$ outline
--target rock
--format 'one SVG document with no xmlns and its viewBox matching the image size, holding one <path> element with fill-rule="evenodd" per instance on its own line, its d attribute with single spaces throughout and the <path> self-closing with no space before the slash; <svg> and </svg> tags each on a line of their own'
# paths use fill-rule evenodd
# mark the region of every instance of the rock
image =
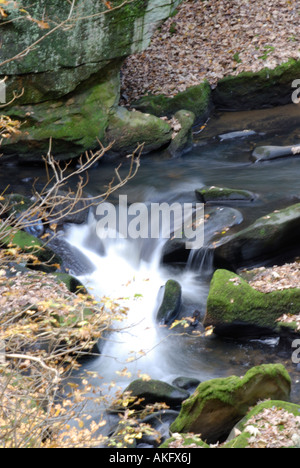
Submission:
<svg viewBox="0 0 300 468">
<path fill-rule="evenodd" d="M 168 144 L 171 140 L 172 136 L 172 130 L 170 125 L 166 122 L 153 115 L 142 113 L 138 111 L 129 112 L 126 108 L 118 107 L 114 113 L 110 116 L 106 133 L 106 140 L 109 142 L 115 141 L 111 151 L 120 155 L 125 155 L 132 152 L 136 149 L 138 143 L 144 143 L 143 153 L 149 153 Z"/>
<path fill-rule="evenodd" d="M 144 381 L 141 378 L 130 383 L 130 385 L 126 388 L 125 392 L 130 392 L 134 396 L 138 398 L 142 398 L 141 406 L 143 407 L 149 404 L 158 402 L 162 402 L 166 403 L 169 407 L 175 407 L 181 404 L 185 399 L 189 397 L 189 393 L 183 390 L 173 386 L 169 384 L 158 380 L 154 380 Z"/>
<path fill-rule="evenodd" d="M 198 379 L 185 377 L 177 377 L 171 384 L 181 389 L 188 390 L 188 391 L 193 388 L 198 386 L 201 382 Z"/>
<path fill-rule="evenodd" d="M 266 68 L 258 72 L 245 72 L 241 73 L 236 76 L 228 76 L 220 80 L 217 85 L 212 94 L 214 104 L 218 109 L 243 110 L 249 110 L 282 105 L 291 103 L 291 98 L 292 92 L 291 85 L 295 79 L 298 79 L 300 75 L 300 62 L 296 60 L 292 59 L 287 62 L 272 69 Z"/>
<path fill-rule="evenodd" d="M 246 266 L 251 263 L 268 259 L 274 255 L 278 255 L 299 246 L 299 241 L 298 234 L 300 227 L 300 204 L 298 203 L 287 208 L 273 212 L 256 220 L 252 225 L 229 237 L 224 238 L 215 245 L 214 252 L 214 261 L 216 266 L 235 270 L 238 268 Z"/>
<path fill-rule="evenodd" d="M 28 197 L 22 195 L 16 194 L 11 194 L 6 197 L 6 201 L 8 204 L 8 215 L 13 217 L 20 222 L 22 221 L 23 228 L 25 232 L 36 237 L 40 237 L 44 234 L 45 230 L 44 224 L 42 219 L 34 210 L 30 210 L 34 203 L 34 201 Z"/>
<path fill-rule="evenodd" d="M 300 405 L 288 402 L 273 400 L 268 400 L 258 404 L 252 409 L 246 415 L 233 429 L 223 447 L 226 448 L 244 448 L 249 447 L 249 443 L 253 438 L 258 442 L 261 448 L 268 448 L 267 443 L 273 444 L 278 448 L 299 448 L 300 437 L 298 432 L 298 444 L 291 439 L 289 434 L 287 434 L 288 439 L 286 445 L 281 443 L 286 432 L 287 421 L 285 421 L 280 417 L 276 419 L 276 411 L 282 411 L 289 413 L 292 419 L 293 416 L 298 417 L 300 416 Z M 270 428 L 271 430 L 267 442 L 264 436 L 260 432 L 259 428 L 252 424 L 249 426 L 248 421 L 254 417 L 260 418 L 258 417 L 264 413 L 266 409 L 270 415 Z M 279 430 L 282 434 L 284 436 L 277 440 L 274 436 L 275 430 Z"/>
<path fill-rule="evenodd" d="M 16 247 L 21 249 L 21 251 L 27 254 L 34 255 L 38 259 L 40 263 L 33 265 L 29 260 L 27 264 L 28 267 L 47 272 L 54 272 L 58 269 L 61 262 L 61 258 L 56 254 L 47 246 L 39 239 L 21 230 L 15 232 L 12 228 L 6 228 L 7 236 L 1 240 L 1 245 L 6 248 L 11 244 Z"/>
<path fill-rule="evenodd" d="M 207 308 L 204 320 L 204 327 L 213 326 L 215 334 L 225 336 L 237 337 L 248 336 L 262 336 L 279 330 L 277 320 L 284 314 L 298 314 L 300 309 L 300 289 L 288 289 L 266 293 L 260 292 L 253 288 L 241 277 L 227 270 L 217 270 L 213 276 L 207 301 Z"/>
<path fill-rule="evenodd" d="M 51 274 L 56 278 L 59 283 L 64 283 L 67 287 L 70 292 L 75 293 L 87 294 L 87 291 L 83 284 L 76 278 L 73 276 L 66 273 L 55 272 L 55 273 Z"/>
<path fill-rule="evenodd" d="M 159 324 L 168 325 L 174 321 L 180 312 L 182 291 L 180 285 L 177 281 L 173 280 L 168 280 L 165 286 L 163 299 L 158 311 L 156 319 Z"/>
<path fill-rule="evenodd" d="M 243 130 L 239 131 L 231 132 L 224 134 L 218 135 L 218 138 L 222 141 L 230 140 L 238 138 L 246 138 L 250 136 L 252 136 L 256 134 L 256 132 L 252 130 Z"/>
<path fill-rule="evenodd" d="M 190 87 L 184 91 L 177 94 L 173 97 L 167 97 L 163 95 L 150 95 L 144 96 L 136 102 L 132 103 L 132 107 L 143 112 L 149 113 L 163 118 L 164 116 L 171 117 L 179 111 L 183 109 L 192 112 L 195 116 L 196 122 L 200 124 L 206 121 L 211 109 L 211 90 L 209 82 L 205 81 L 197 86 Z"/>
<path fill-rule="evenodd" d="M 221 203 L 244 202 L 252 202 L 258 197 L 254 194 L 246 190 L 241 190 L 229 188 L 221 187 L 209 186 L 211 187 L 206 186 L 195 191 L 197 199 L 203 203 Z"/>
<path fill-rule="evenodd" d="M 167 149 L 167 153 L 174 157 L 179 156 L 191 149 L 192 143 L 192 128 L 195 121 L 195 114 L 190 111 L 182 110 L 175 113 L 174 117 L 180 124 L 181 128 L 172 141 Z"/>
<path fill-rule="evenodd" d="M 148 424 L 160 434 L 161 441 L 166 439 L 169 438 L 169 427 L 171 423 L 175 420 L 179 413 L 178 411 L 170 410 L 161 410 L 151 414 L 140 421 L 143 424 Z M 147 444 L 153 447 L 158 447 L 159 443 L 155 435 L 149 434 L 145 434 L 140 441 L 139 446 L 140 448 L 140 443 Z"/>
<path fill-rule="evenodd" d="M 267 399 L 288 400 L 291 389 L 291 380 L 289 375 L 285 368 L 280 364 L 270 364 L 252 368 L 242 377 L 233 376 L 225 378 L 220 378 L 201 383 L 196 390 L 193 395 L 183 402 L 179 416 L 170 427 L 171 433 L 194 433 L 200 435 L 201 439 L 208 443 L 215 443 L 219 441 L 224 441 L 236 423 L 242 419 L 247 413 L 250 407 L 256 404 L 260 400 Z"/>
<path fill-rule="evenodd" d="M 268 161 L 280 158 L 286 157 L 297 156 L 300 152 L 300 145 L 280 147 L 281 146 L 266 146 L 258 147 L 252 152 L 252 157 L 254 161 Z"/>
<path fill-rule="evenodd" d="M 7 76 L 6 85 L 7 102 L 13 100 L 14 93 L 23 95 L 6 107 L 6 114 L 22 121 L 21 134 L 3 142 L 2 149 L 5 153 L 19 155 L 14 159 L 29 162 L 33 161 L 42 163 L 41 154 L 46 154 L 49 148 L 49 138 L 52 137 L 52 152 L 57 158 L 66 159 L 77 156 L 90 149 L 98 148 L 98 139 L 105 145 L 105 135 L 111 114 L 117 109 L 120 95 L 120 71 L 123 61 L 128 55 L 140 52 L 147 47 L 156 28 L 173 13 L 181 0 L 157 0 L 126 2 L 121 6 L 119 2 L 113 1 L 111 12 L 104 3 L 91 0 L 78 0 L 69 21 L 71 7 L 69 3 L 56 0 L 30 2 L 25 0 L 21 7 L 26 10 L 26 16 L 13 4 L 5 5 L 5 9 L 9 8 L 10 17 L 0 19 L 5 27 L 5 34 L 3 38 L 1 59 L 4 63 L 1 69 L 0 80 Z M 43 37 L 60 22 L 66 21 L 65 27 L 58 27 L 48 35 L 28 53 L 23 55 L 21 60 L 8 60 Z M 44 18 L 48 29 L 41 28 L 38 21 L 32 19 Z M 138 136 L 136 143 L 142 142 L 142 137 Z M 13 21 L 23 15 L 23 20 Z"/>
<path fill-rule="evenodd" d="M 204 247 L 208 246 L 213 242 L 217 240 L 230 230 L 230 228 L 242 223 L 243 219 L 242 213 L 238 210 L 234 208 L 226 206 L 216 206 L 208 205 L 205 207 L 204 224 Z M 187 262 L 191 257 L 191 250 L 186 249 L 186 244 L 187 240 L 184 235 L 182 239 L 174 237 L 172 237 L 165 243 L 162 254 L 163 262 L 166 263 L 170 263 Z M 207 253 L 213 258 L 213 250 L 209 250 Z"/>
</svg>

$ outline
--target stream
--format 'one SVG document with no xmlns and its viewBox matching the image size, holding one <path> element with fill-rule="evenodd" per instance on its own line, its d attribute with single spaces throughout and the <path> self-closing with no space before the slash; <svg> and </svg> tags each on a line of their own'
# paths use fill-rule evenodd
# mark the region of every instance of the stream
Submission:
<svg viewBox="0 0 300 468">
<path fill-rule="evenodd" d="M 300 370 L 291 360 L 292 350 L 283 349 L 276 339 L 244 341 L 222 340 L 214 336 L 199 336 L 195 331 L 202 331 L 201 322 L 197 328 L 178 329 L 159 326 L 155 319 L 162 296 L 161 289 L 169 278 L 177 280 L 182 285 L 183 303 L 179 318 L 190 316 L 198 309 L 203 319 L 210 280 L 213 273 L 212 258 L 190 251 L 187 263 L 162 264 L 161 259 L 166 239 L 106 239 L 100 242 L 96 233 L 96 220 L 91 216 L 86 225 L 69 225 L 65 227 L 65 238 L 70 245 L 79 249 L 89 262 L 90 271 L 72 271 L 96 298 L 108 296 L 129 309 L 125 322 L 115 324 L 117 330 L 101 342 L 101 355 L 86 361 L 82 369 L 99 373 L 102 385 L 114 382 L 123 389 L 143 372 L 151 377 L 171 383 L 179 376 L 195 378 L 200 381 L 232 375 L 243 375 L 250 367 L 266 363 L 283 363 L 289 371 L 293 381 L 291 400 L 300 405 Z M 217 206 L 217 222 L 213 226 L 213 232 L 226 226 L 231 217 L 231 207 L 239 212 L 238 220 L 230 233 L 248 225 L 256 219 L 276 209 L 284 208 L 300 200 L 300 157 L 290 157 L 262 163 L 253 163 L 250 158 L 255 146 L 272 145 L 292 145 L 300 143 L 300 106 L 292 105 L 281 108 L 239 113 L 218 113 L 210 119 L 205 130 L 195 128 L 193 150 L 175 159 L 169 159 L 162 153 L 143 156 L 137 176 L 111 197 L 110 202 L 117 203 L 119 194 L 127 195 L 128 203 L 141 202 L 148 204 L 155 202 L 182 203 L 195 203 L 195 190 L 206 185 L 244 189 L 255 193 L 259 196 L 254 203 Z M 86 189 L 91 195 L 97 195 L 110 180 L 116 164 L 104 160 L 89 173 L 89 183 Z M 21 168 L 17 179 L 13 168 L 7 167 L 5 182 L 14 173 L 13 187 L 19 192 L 26 192 L 29 178 L 40 175 L 41 168 Z M 231 138 L 229 133 L 246 129 L 254 131 L 247 136 Z M 4 186 L 4 178 L 2 174 L 0 181 Z M 225 133 L 229 138 L 220 138 Z"/>
</svg>

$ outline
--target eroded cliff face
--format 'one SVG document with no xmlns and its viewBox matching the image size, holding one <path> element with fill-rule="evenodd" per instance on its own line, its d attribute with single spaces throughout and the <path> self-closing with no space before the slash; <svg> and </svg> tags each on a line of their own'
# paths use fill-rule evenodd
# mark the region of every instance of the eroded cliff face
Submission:
<svg viewBox="0 0 300 468">
<path fill-rule="evenodd" d="M 105 143 L 107 127 L 112 127 L 115 136 L 118 129 L 113 127 L 119 119 L 111 118 L 118 110 L 120 87 L 120 68 L 125 57 L 133 53 L 139 52 L 148 46 L 151 36 L 160 23 L 173 13 L 181 0 L 137 0 L 129 1 L 114 0 L 107 2 L 100 0 L 76 0 L 73 6 L 66 0 L 39 0 L 35 2 L 25 0 L 20 8 L 16 8 L 16 2 L 10 2 L 4 7 L 8 16 L 2 18 L 1 23 L 0 78 L 7 77 L 6 82 L 7 102 L 13 99 L 15 93 L 21 96 L 5 109 L 5 113 L 23 121 L 22 134 L 4 142 L 3 148 L 5 153 L 16 153 L 27 160 L 39 158 L 42 152 L 46 152 L 51 136 L 53 152 L 60 158 L 72 157 L 97 146 L 97 138 Z M 157 122 L 156 131 L 162 131 L 164 137 L 159 139 L 159 145 L 169 142 L 171 133 L 166 123 Z M 143 125 L 147 125 L 147 119 L 143 116 Z M 149 150 L 155 149 L 155 143 L 149 146 Z M 123 115 L 126 121 L 131 117 Z"/>
</svg>

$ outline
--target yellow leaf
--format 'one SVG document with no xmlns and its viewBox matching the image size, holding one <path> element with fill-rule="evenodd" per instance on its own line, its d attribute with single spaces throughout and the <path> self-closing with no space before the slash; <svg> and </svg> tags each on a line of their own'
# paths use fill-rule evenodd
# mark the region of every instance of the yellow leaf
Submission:
<svg viewBox="0 0 300 468">
<path fill-rule="evenodd" d="M 0 8 L 0 15 L 5 18 L 6 17 L 8 16 L 4 9 L 1 7 Z"/>
</svg>

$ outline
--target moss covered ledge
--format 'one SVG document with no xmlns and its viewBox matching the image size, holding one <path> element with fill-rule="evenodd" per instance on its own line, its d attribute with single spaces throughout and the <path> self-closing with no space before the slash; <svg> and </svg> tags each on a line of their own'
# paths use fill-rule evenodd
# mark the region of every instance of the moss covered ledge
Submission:
<svg viewBox="0 0 300 468">
<path fill-rule="evenodd" d="M 247 333 L 247 326 L 251 326 L 272 331 L 279 331 L 279 325 L 277 321 L 283 314 L 298 314 L 300 309 L 300 289 L 289 289 L 267 293 L 260 292 L 253 288 L 241 277 L 236 274 L 226 270 L 217 270 L 214 275 L 211 282 L 207 303 L 207 308 L 204 323 L 205 326 L 213 326 L 216 334 L 223 334 L 226 330 L 235 325 L 244 325 Z"/>
</svg>

